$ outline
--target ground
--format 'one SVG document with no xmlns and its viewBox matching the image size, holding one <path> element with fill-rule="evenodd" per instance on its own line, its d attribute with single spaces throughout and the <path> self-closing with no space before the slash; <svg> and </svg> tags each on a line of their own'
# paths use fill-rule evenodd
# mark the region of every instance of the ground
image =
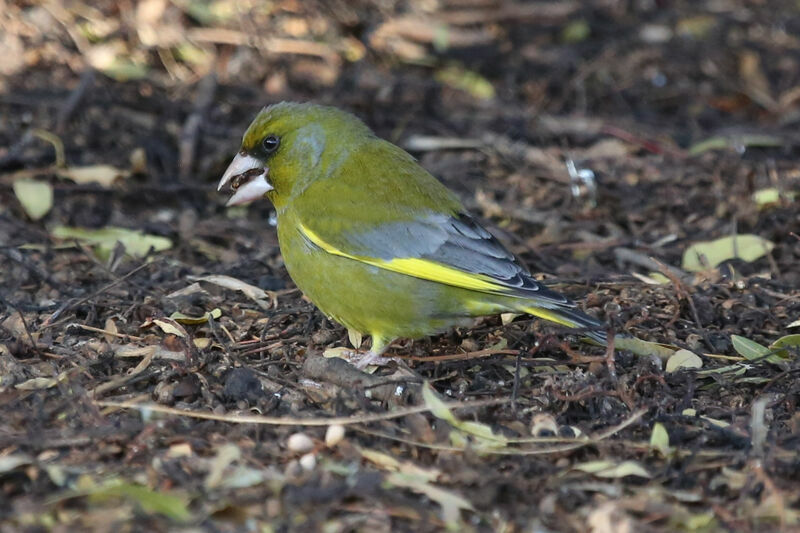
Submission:
<svg viewBox="0 0 800 533">
<path fill-rule="evenodd" d="M 317 2 L 147 1 L 123 3 L 66 1 L 0 3 L 0 401 L 0 517 L 2 530 L 417 531 L 796 531 L 800 526 L 800 357 L 800 293 L 800 135 L 800 6 L 788 0 L 525 2 L 482 0 Z M 614 328 L 680 352 L 662 357 L 590 346 L 569 331 L 526 317 L 486 317 L 432 339 L 395 342 L 389 351 L 403 361 L 368 375 L 329 355 L 348 345 L 348 334 L 302 297 L 283 268 L 268 201 L 229 210 L 215 185 L 259 107 L 280 100 L 312 100 L 353 111 L 380 135 L 407 148 L 538 275 Z"/>
</svg>

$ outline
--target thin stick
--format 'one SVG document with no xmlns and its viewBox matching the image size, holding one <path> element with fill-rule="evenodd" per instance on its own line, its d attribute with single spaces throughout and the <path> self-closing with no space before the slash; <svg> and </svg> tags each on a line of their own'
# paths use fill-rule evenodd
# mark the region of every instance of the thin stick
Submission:
<svg viewBox="0 0 800 533">
<path fill-rule="evenodd" d="M 481 453 L 489 455 L 543 455 L 575 450 L 585 446 L 592 445 L 606 439 L 623 430 L 639 420 L 649 409 L 643 408 L 633 413 L 628 419 L 592 437 L 577 439 L 546 439 L 551 441 L 568 440 L 565 444 L 545 448 L 531 449 L 482 449 Z M 423 448 L 444 451 L 466 451 L 467 447 L 461 448 L 445 445 L 426 443 L 355 426 L 355 430 L 369 435 Z"/>
<path fill-rule="evenodd" d="M 432 407 L 425 405 L 415 406 L 388 412 L 346 417 L 301 418 L 293 417 L 270 417 L 251 415 L 221 415 L 210 412 L 194 411 L 167 407 L 157 404 L 140 404 L 132 402 L 94 401 L 96 405 L 103 407 L 111 407 L 125 409 L 134 409 L 186 417 L 232 423 L 286 426 L 318 426 L 362 424 L 388 420 L 430 411 Z M 463 402 L 451 402 L 444 405 L 449 409 L 458 409 L 506 404 L 510 399 L 504 398 Z"/>
<path fill-rule="evenodd" d="M 415 356 L 397 355 L 398 358 L 414 361 L 427 362 L 437 362 L 454 361 L 467 360 L 488 357 L 494 355 L 507 355 L 516 356 L 520 355 L 520 350 L 502 349 L 485 349 L 477 351 L 458 354 L 452 354 L 437 356 Z"/>
<path fill-rule="evenodd" d="M 78 85 L 70 93 L 68 97 L 59 111 L 56 123 L 55 132 L 62 133 L 72 116 L 92 85 L 94 80 L 94 70 L 89 66 L 82 74 Z"/>
<path fill-rule="evenodd" d="M 180 181 L 188 181 L 193 167 L 202 124 L 205 116 L 213 101 L 217 86 L 216 75 L 210 74 L 201 80 L 198 86 L 193 110 L 186 120 L 182 129 L 179 142 L 179 173 Z"/>
</svg>

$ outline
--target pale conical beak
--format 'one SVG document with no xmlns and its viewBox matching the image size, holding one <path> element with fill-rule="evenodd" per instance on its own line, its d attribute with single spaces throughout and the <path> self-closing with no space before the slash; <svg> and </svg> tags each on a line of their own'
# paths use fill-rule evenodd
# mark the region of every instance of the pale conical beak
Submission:
<svg viewBox="0 0 800 533">
<path fill-rule="evenodd" d="M 222 190 L 225 186 L 230 185 L 235 191 L 225 206 L 232 206 L 244 204 L 262 198 L 265 193 L 275 188 L 267 181 L 268 169 L 260 160 L 240 152 L 234 158 L 224 173 L 218 185 L 218 191 Z"/>
</svg>

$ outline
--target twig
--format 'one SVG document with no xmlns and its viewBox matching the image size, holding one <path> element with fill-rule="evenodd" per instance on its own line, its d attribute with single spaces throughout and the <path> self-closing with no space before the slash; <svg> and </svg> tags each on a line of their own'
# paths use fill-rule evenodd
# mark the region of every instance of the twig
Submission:
<svg viewBox="0 0 800 533">
<path fill-rule="evenodd" d="M 199 82 L 193 110 L 186 120 L 181 132 L 179 144 L 179 175 L 180 181 L 187 181 L 191 173 L 195 159 L 195 155 L 202 123 L 207 112 L 213 101 L 217 86 L 217 78 L 213 73 L 206 76 Z"/>
<path fill-rule="evenodd" d="M 319 427 L 333 425 L 346 425 L 372 423 L 404 417 L 412 414 L 428 412 L 432 409 L 427 405 L 419 405 L 386 412 L 361 415 L 338 417 L 305 418 L 289 417 L 269 417 L 253 415 L 223 415 L 205 411 L 194 411 L 167 407 L 162 405 L 150 403 L 142 404 L 132 402 L 94 401 L 94 404 L 103 407 L 139 410 L 206 420 L 244 424 Z M 483 400 L 454 402 L 445 402 L 443 406 L 449 410 L 499 405 L 509 402 L 508 397 Z"/>
<path fill-rule="evenodd" d="M 495 355 L 508 355 L 517 356 L 520 354 L 520 350 L 501 349 L 503 350 L 486 349 L 477 351 L 458 354 L 452 354 L 437 356 L 415 356 L 397 355 L 396 357 L 413 361 L 430 362 L 460 361 L 488 357 Z"/>
<path fill-rule="evenodd" d="M 652 271 L 659 271 L 662 269 L 668 270 L 671 275 L 687 283 L 692 278 L 691 274 L 679 268 L 669 265 L 664 264 L 653 258 L 645 254 L 628 248 L 619 247 L 614 249 L 614 255 L 617 261 L 630 263 Z"/>
<path fill-rule="evenodd" d="M 59 111 L 56 123 L 55 131 L 60 134 L 62 133 L 78 106 L 86 95 L 94 80 L 94 70 L 88 67 L 82 74 L 78 85 L 71 92 Z"/>
<path fill-rule="evenodd" d="M 193 28 L 187 31 L 187 39 L 191 41 L 220 44 L 228 44 L 238 46 L 250 46 L 262 49 L 270 54 L 292 54 L 314 56 L 336 63 L 340 61 L 339 55 L 330 47 L 322 43 L 305 40 L 272 37 L 257 41 L 254 37 L 245 32 L 220 28 Z"/>
<path fill-rule="evenodd" d="M 542 250 L 549 249 L 587 251 L 598 251 L 616 247 L 627 242 L 629 242 L 628 239 L 603 239 L 596 241 L 590 241 L 572 242 L 560 243 L 541 247 Z"/>
<path fill-rule="evenodd" d="M 590 445 L 593 445 L 607 439 L 638 421 L 648 410 L 644 408 L 633 413 L 630 417 L 619 424 L 589 438 L 569 439 L 512 439 L 507 442 L 558 442 L 569 441 L 565 444 L 551 447 L 534 449 L 513 449 L 509 448 L 497 449 L 482 449 L 481 453 L 496 455 L 542 455 L 567 452 Z M 434 444 L 416 441 L 361 427 L 355 426 L 355 430 L 369 435 L 423 448 L 444 451 L 466 451 L 466 447 L 462 448 L 451 446 Z"/>
<path fill-rule="evenodd" d="M 454 25 L 463 25 L 486 24 L 508 21 L 516 23 L 525 22 L 531 24 L 548 25 L 562 23 L 569 20 L 572 15 L 581 8 L 581 2 L 563 0 L 559 2 L 503 2 L 498 5 L 480 9 L 465 9 L 446 12 L 439 15 L 438 20 Z"/>
<path fill-rule="evenodd" d="M 503 455 L 540 455 L 574 450 L 589 445 L 595 444 L 612 436 L 628 427 L 638 421 L 649 409 L 643 408 L 635 412 L 628 418 L 619 424 L 608 429 L 583 441 L 552 448 L 551 449 L 529 450 L 488 450 L 487 453 Z"/>
<path fill-rule="evenodd" d="M 142 337 L 110 331 L 105 329 L 99 328 L 78 323 L 74 323 L 67 326 L 74 326 L 84 330 L 102 334 L 104 335 L 108 335 L 126 340 L 141 341 Z"/>
<path fill-rule="evenodd" d="M 87 391 L 88 396 L 92 398 L 96 398 L 108 392 L 119 388 L 125 385 L 129 385 L 136 381 L 140 381 L 144 379 L 158 375 L 162 373 L 162 369 L 153 369 L 148 372 L 144 372 L 152 361 L 155 351 L 148 355 L 130 373 L 119 376 L 103 383 L 94 388 Z"/>
<path fill-rule="evenodd" d="M 620 139 L 626 142 L 637 145 L 646 150 L 656 154 L 662 155 L 667 154 L 679 159 L 686 159 L 687 153 L 679 148 L 654 141 L 644 138 L 615 126 L 606 124 L 601 131 L 604 133 Z"/>
</svg>

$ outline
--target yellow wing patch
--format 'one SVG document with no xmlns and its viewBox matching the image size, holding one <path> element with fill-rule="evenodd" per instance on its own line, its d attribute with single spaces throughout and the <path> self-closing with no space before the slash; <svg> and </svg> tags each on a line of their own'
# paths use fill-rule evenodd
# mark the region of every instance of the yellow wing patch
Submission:
<svg viewBox="0 0 800 533">
<path fill-rule="evenodd" d="M 553 322 L 567 327 L 574 328 L 582 326 L 579 323 L 571 321 L 565 317 L 561 316 L 555 311 L 540 307 L 528 307 L 520 309 L 528 314 Z"/>
<path fill-rule="evenodd" d="M 476 291 L 509 295 L 513 290 L 500 285 L 487 276 L 465 272 L 447 265 L 420 258 L 398 258 L 386 260 L 350 254 L 342 251 L 326 242 L 313 231 L 301 224 L 299 229 L 307 239 L 315 245 L 328 253 L 361 262 L 387 270 L 418 278 Z"/>
</svg>

